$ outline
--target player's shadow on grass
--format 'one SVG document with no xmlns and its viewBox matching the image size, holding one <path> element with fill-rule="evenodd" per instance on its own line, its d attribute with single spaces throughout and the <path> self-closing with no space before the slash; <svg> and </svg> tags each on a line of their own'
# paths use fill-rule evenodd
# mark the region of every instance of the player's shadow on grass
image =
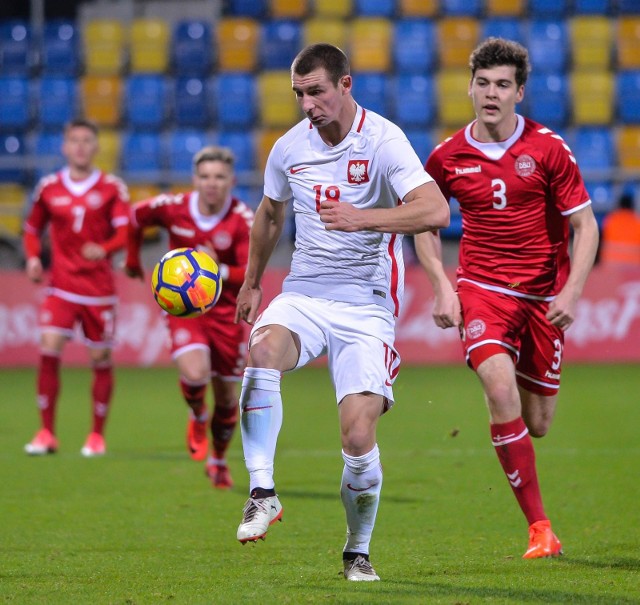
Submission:
<svg viewBox="0 0 640 605">
<path fill-rule="evenodd" d="M 340 497 L 339 489 L 324 492 L 309 490 L 297 490 L 283 489 L 278 491 L 278 495 L 282 498 L 297 498 L 301 500 L 313 499 L 334 500 Z M 400 497 L 392 495 L 385 495 L 383 491 L 382 499 L 386 502 L 392 502 L 398 504 L 421 503 L 425 501 L 420 498 L 413 498 L 404 496 Z"/>
<path fill-rule="evenodd" d="M 606 560 L 593 560 L 583 557 L 575 557 L 572 556 L 559 559 L 558 563 L 566 565 L 590 567 L 600 569 L 616 569 L 632 571 L 636 571 L 640 570 L 640 559 L 628 557 L 615 557 L 609 558 L 608 555 Z"/>
</svg>

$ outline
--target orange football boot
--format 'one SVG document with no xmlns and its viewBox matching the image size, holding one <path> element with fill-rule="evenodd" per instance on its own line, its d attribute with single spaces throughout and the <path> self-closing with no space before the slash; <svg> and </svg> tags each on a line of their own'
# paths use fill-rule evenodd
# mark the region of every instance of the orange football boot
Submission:
<svg viewBox="0 0 640 605">
<path fill-rule="evenodd" d="M 197 461 L 202 461 L 206 459 L 209 445 L 207 433 L 208 427 L 208 420 L 200 422 L 190 414 L 187 430 L 187 444 L 191 458 Z"/>
<path fill-rule="evenodd" d="M 529 530 L 529 545 L 527 550 L 523 556 L 524 559 L 532 559 L 558 556 L 563 554 L 562 546 L 559 540 L 553 532 L 549 520 L 540 520 L 530 525 Z"/>
</svg>

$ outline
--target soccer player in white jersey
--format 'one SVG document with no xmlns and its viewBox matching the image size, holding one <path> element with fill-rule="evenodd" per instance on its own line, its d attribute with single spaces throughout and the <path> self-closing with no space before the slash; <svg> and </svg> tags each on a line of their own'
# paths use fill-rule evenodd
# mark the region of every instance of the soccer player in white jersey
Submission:
<svg viewBox="0 0 640 605">
<path fill-rule="evenodd" d="M 394 323 L 402 304 L 403 284 L 402 235 L 447 227 L 450 217 L 444 197 L 423 168 L 402 130 L 385 119 L 357 105 L 353 97 L 348 59 L 341 50 L 326 43 L 303 48 L 291 65 L 292 89 L 306 117 L 276 142 L 267 161 L 263 196 L 251 231 L 248 268 L 238 296 L 236 319 L 253 323 L 248 364 L 245 370 L 240 400 L 242 437 L 246 464 L 250 477 L 250 493 L 236 537 L 243 543 L 264 538 L 269 525 L 282 517 L 282 508 L 275 491 L 273 469 L 276 441 L 282 423 L 281 374 L 301 367 L 325 353 L 338 402 L 344 464 L 341 492 L 347 523 L 347 539 L 343 552 L 345 578 L 356 581 L 379 580 L 369 561 L 369 549 L 382 483 L 382 471 L 376 437 L 377 418 L 393 404 L 392 386 L 401 361 L 394 347 Z M 292 199 L 297 236 L 290 271 L 279 294 L 256 321 L 262 297 L 261 278 L 283 228 L 286 205 Z"/>
<path fill-rule="evenodd" d="M 490 418 L 490 431 L 495 451 L 529 526 L 529 543 L 524 559 L 561 555 L 562 545 L 552 530 L 542 503 L 531 437 L 545 436 L 554 416 L 559 389 L 565 330 L 574 322 L 576 306 L 595 258 L 598 244 L 598 230 L 590 200 L 572 152 L 560 136 L 543 126 L 516 114 L 515 106 L 523 99 L 526 79 L 530 70 L 527 49 L 514 42 L 490 37 L 476 48 L 470 58 L 471 76 L 469 91 L 477 119 L 436 147 L 426 162 L 426 170 L 433 176 L 447 199 L 458 199 L 463 221 L 456 294 L 443 271 L 437 235 L 426 233 L 416 237 L 416 250 L 434 288 L 436 300 L 433 316 L 438 327 L 459 327 L 467 363 L 475 371 L 483 387 Z M 570 226 L 573 230 L 572 261 L 568 255 Z"/>
<path fill-rule="evenodd" d="M 24 226 L 24 242 L 27 275 L 33 282 L 41 282 L 44 272 L 41 257 L 43 231 L 49 226 L 52 254 L 50 283 L 40 313 L 40 356 L 37 381 L 37 395 L 42 427 L 24 448 L 29 455 L 53 454 L 58 448 L 55 427 L 57 404 L 60 386 L 60 360 L 65 343 L 72 336 L 75 325 L 80 325 L 90 354 L 94 379 L 91 391 L 93 418 L 92 428 L 81 451 L 87 457 L 103 455 L 106 450 L 104 430 L 111 401 L 114 381 L 111 354 L 115 332 L 116 305 L 117 301 L 111 257 L 113 253 L 125 246 L 128 220 L 128 191 L 122 180 L 112 175 L 104 173 L 93 166 L 93 160 L 98 150 L 97 127 L 92 122 L 76 118 L 65 127 L 62 151 L 68 165 L 60 171 L 42 178 L 35 191 L 33 206 Z"/>
</svg>

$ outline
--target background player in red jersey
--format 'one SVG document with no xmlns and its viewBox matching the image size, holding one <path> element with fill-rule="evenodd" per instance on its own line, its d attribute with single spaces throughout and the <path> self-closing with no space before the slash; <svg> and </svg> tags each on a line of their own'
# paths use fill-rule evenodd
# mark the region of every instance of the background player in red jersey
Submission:
<svg viewBox="0 0 640 605">
<path fill-rule="evenodd" d="M 54 433 L 59 384 L 60 357 L 65 343 L 72 335 L 76 323 L 81 326 L 90 354 L 94 376 L 92 388 L 93 412 L 93 428 L 80 452 L 87 457 L 103 455 L 106 450 L 103 434 L 113 390 L 113 377 L 111 353 L 115 331 L 115 306 L 117 301 L 111 259 L 112 253 L 125 246 L 128 217 L 128 192 L 122 180 L 94 168 L 93 161 L 98 149 L 97 128 L 92 122 L 77 118 L 65 127 L 62 151 L 68 165 L 57 173 L 44 177 L 35 190 L 34 203 L 24 226 L 24 244 L 27 276 L 34 282 L 40 282 L 43 277 L 41 233 L 49 225 L 52 253 L 50 286 L 40 312 L 40 358 L 37 382 L 37 393 L 42 427 L 24 450 L 30 455 L 54 454 L 59 445 Z"/>
<path fill-rule="evenodd" d="M 525 83 L 530 69 L 527 50 L 515 42 L 490 37 L 476 48 L 470 57 L 471 77 L 469 92 L 477 119 L 439 145 L 429 157 L 425 166 L 447 198 L 459 200 L 463 222 L 456 295 L 443 270 L 437 237 L 427 232 L 416 237 L 417 253 L 433 284 L 436 300 L 433 319 L 442 328 L 455 326 L 460 329 L 467 362 L 480 378 L 490 415 L 491 434 L 498 458 L 529 525 L 529 546 L 523 558 L 537 558 L 562 554 L 562 548 L 545 513 L 539 487 L 531 436 L 540 437 L 547 433 L 555 412 L 560 380 L 564 333 L 574 320 L 576 307 L 598 248 L 598 231 L 590 200 L 572 152 L 560 136 L 541 125 L 516 114 L 515 107 L 523 98 Z M 570 225 L 574 233 L 571 264 L 568 254 Z"/>
<path fill-rule="evenodd" d="M 222 293 L 217 304 L 204 315 L 187 319 L 167 315 L 172 345 L 172 356 L 179 370 L 181 391 L 190 410 L 187 434 L 187 444 L 193 460 L 205 460 L 208 450 L 207 426 L 209 418 L 205 400 L 206 386 L 212 381 L 214 397 L 214 410 L 210 425 L 213 439 L 212 455 L 207 458 L 206 471 L 215 487 L 228 489 L 233 485 L 225 457 L 238 419 L 238 403 L 237 382 L 241 380 L 246 358 L 246 347 L 243 327 L 234 323 L 237 292 L 243 282 L 248 256 L 249 232 L 254 213 L 245 204 L 230 194 L 235 182 L 233 153 L 226 148 L 205 147 L 194 156 L 193 191 L 187 193 L 165 194 L 135 204 L 132 208 L 125 271 L 131 277 L 143 277 L 140 255 L 143 228 L 156 225 L 165 228 L 169 234 L 169 248 L 192 247 L 209 253 L 219 264 L 223 281 Z"/>
</svg>

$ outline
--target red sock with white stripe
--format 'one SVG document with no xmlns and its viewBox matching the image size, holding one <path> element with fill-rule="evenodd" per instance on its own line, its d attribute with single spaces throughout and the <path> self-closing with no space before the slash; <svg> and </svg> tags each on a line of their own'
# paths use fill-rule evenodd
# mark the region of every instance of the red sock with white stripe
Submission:
<svg viewBox="0 0 640 605">
<path fill-rule="evenodd" d="M 60 357 L 56 354 L 44 352 L 40 355 L 37 384 L 37 391 L 38 405 L 42 423 L 42 427 L 55 434 L 56 407 L 60 388 L 60 381 L 59 377 L 60 369 Z"/>
<path fill-rule="evenodd" d="M 521 416 L 514 420 L 504 423 L 490 425 L 493 444 L 500 462 L 520 506 L 529 524 L 548 518 L 545 514 L 538 481 L 535 460 L 535 453 L 531 437 Z"/>
<path fill-rule="evenodd" d="M 113 390 L 114 383 L 113 374 L 113 365 L 108 361 L 107 363 L 96 363 L 93 367 L 93 381 L 92 388 L 93 410 L 93 418 L 92 431 L 102 435 L 104 432 L 104 426 L 108 416 Z"/>
</svg>

